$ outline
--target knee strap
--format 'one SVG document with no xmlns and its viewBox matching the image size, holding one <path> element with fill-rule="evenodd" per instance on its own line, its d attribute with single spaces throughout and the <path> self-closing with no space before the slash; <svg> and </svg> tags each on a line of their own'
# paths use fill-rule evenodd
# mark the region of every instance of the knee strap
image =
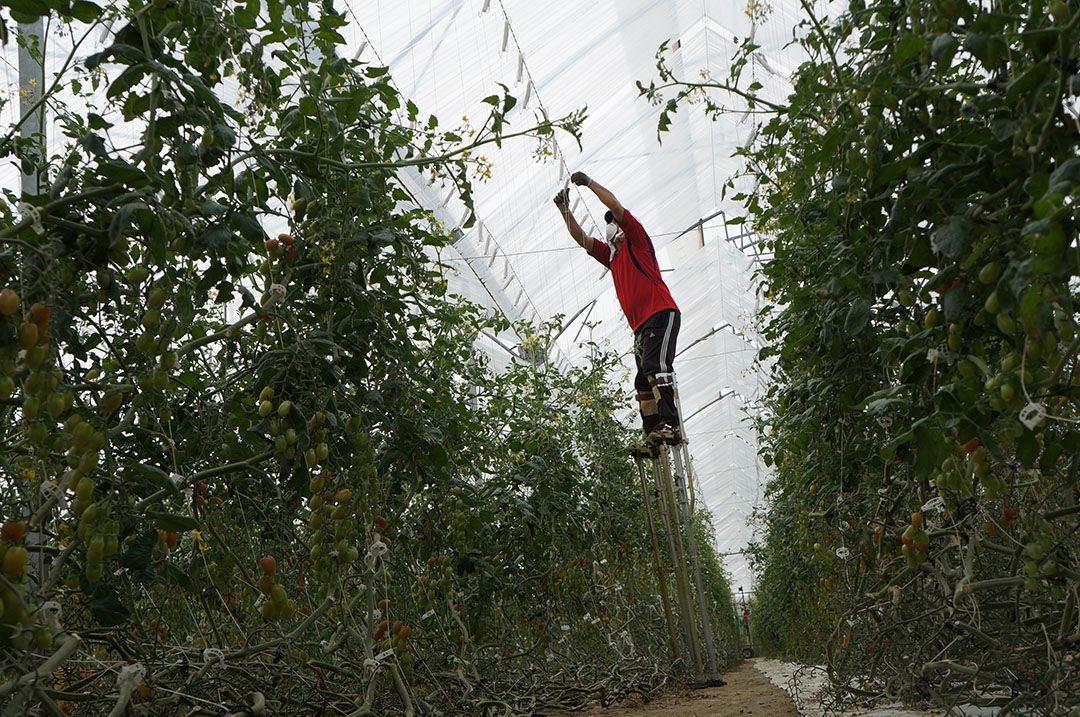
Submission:
<svg viewBox="0 0 1080 717">
<path fill-rule="evenodd" d="M 640 411 L 643 416 L 648 416 L 658 414 L 658 405 L 653 393 L 643 393 L 639 392 L 637 395 L 637 399 L 639 403 Z"/>
<path fill-rule="evenodd" d="M 650 384 L 655 387 L 662 386 L 674 386 L 675 380 L 675 374 L 672 372 L 667 372 L 663 373 L 657 373 L 648 377 Z"/>
</svg>

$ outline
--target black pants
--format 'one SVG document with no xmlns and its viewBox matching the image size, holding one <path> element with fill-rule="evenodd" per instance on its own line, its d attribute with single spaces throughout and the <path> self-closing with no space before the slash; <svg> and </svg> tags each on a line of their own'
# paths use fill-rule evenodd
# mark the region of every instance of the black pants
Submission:
<svg viewBox="0 0 1080 717">
<path fill-rule="evenodd" d="M 681 320 L 680 312 L 668 308 L 652 315 L 635 331 L 635 356 L 637 371 L 634 382 L 645 432 L 649 433 L 661 422 L 676 428 L 679 424 L 673 384 L 674 380 L 672 364 L 676 353 L 676 342 Z"/>
</svg>

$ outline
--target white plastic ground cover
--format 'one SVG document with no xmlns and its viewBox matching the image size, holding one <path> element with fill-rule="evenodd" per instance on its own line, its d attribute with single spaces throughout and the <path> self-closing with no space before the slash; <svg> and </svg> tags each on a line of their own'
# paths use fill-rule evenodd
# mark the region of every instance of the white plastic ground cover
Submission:
<svg viewBox="0 0 1080 717">
<path fill-rule="evenodd" d="M 792 698 L 802 717 L 946 717 L 946 712 L 939 710 L 913 710 L 892 703 L 865 708 L 854 707 L 839 711 L 825 707 L 828 701 L 822 695 L 828 680 L 824 668 L 807 666 L 771 659 L 759 658 L 752 661 L 753 666 L 765 675 L 768 680 L 788 693 Z M 953 708 L 947 717 L 994 717 L 999 711 L 994 708 L 981 708 L 968 705 Z"/>
</svg>

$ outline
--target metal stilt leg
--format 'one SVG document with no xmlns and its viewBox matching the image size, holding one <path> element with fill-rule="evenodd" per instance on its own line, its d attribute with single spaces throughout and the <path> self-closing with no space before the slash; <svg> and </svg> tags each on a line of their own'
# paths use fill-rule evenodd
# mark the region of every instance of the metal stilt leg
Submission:
<svg viewBox="0 0 1080 717">
<path fill-rule="evenodd" d="M 676 630 L 660 553 L 653 517 L 655 510 L 649 491 L 643 461 L 637 457 L 636 462 L 638 470 L 647 520 L 647 526 L 651 543 L 656 573 L 658 588 L 668 632 L 669 644 L 673 658 L 679 659 L 681 654 L 676 637 Z"/>
<path fill-rule="evenodd" d="M 682 536 L 684 521 L 680 519 L 675 489 L 673 483 L 667 449 L 662 449 L 660 453 L 657 475 L 662 484 L 662 488 L 666 500 L 671 530 L 668 537 L 674 548 L 675 560 L 674 567 L 681 614 L 683 618 L 697 679 L 702 682 L 703 672 L 702 658 L 698 641 L 697 628 L 693 610 L 686 567 L 687 563 Z"/>
<path fill-rule="evenodd" d="M 693 517 L 690 513 L 682 452 L 676 447 L 673 453 L 675 466 L 674 479 L 679 492 L 679 498 L 686 520 L 687 539 L 690 561 L 693 571 L 707 659 L 709 681 L 716 681 L 720 679 L 708 605 L 704 590 L 697 550 L 696 539 L 693 522 Z"/>
<path fill-rule="evenodd" d="M 690 511 L 690 503 L 687 487 L 692 478 L 689 472 L 691 467 L 687 438 L 676 374 L 672 371 L 670 375 L 679 425 L 680 444 L 672 447 L 675 470 L 673 477 L 677 487 L 686 522 L 688 550 L 693 571 L 708 666 L 708 681 L 714 683 L 722 683 L 719 673 L 713 633 L 701 573 L 694 528 L 694 517 Z"/>
<path fill-rule="evenodd" d="M 696 641 L 696 630 L 692 621 L 692 614 L 688 612 L 685 591 L 681 589 L 679 577 L 681 561 L 681 553 L 676 550 L 678 531 L 677 523 L 673 523 L 674 512 L 668 499 L 659 459 L 654 457 L 652 463 L 653 484 L 658 504 L 661 526 L 664 532 L 671 569 L 672 581 L 679 604 L 678 618 L 681 629 L 681 638 L 686 668 L 693 669 Z"/>
</svg>

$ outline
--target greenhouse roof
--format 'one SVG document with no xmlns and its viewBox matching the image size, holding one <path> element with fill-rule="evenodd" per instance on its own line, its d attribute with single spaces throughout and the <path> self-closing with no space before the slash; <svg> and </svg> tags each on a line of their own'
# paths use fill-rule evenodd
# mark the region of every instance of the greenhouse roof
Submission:
<svg viewBox="0 0 1080 717">
<path fill-rule="evenodd" d="M 791 42 L 803 13 L 799 2 L 643 1 L 611 0 L 549 4 L 520 0 L 337 0 L 349 23 L 342 31 L 356 57 L 371 64 L 388 66 L 394 85 L 426 114 L 438 116 L 443 127 L 477 127 L 491 108 L 481 100 L 505 88 L 519 101 L 508 117 L 513 132 L 587 107 L 580 148 L 572 136 L 560 133 L 545 149 L 529 138 L 482 148 L 492 175 L 475 186 L 476 225 L 462 227 L 467 212 L 452 187 L 431 185 L 418 171 L 401 174 L 414 195 L 458 236 L 453 252 L 441 257 L 452 270 L 452 290 L 512 319 L 545 322 L 561 317 L 561 330 L 550 359 L 563 364 L 581 359 L 584 340 L 606 341 L 624 354 L 625 375 L 616 376 L 632 392 L 631 333 L 620 311 L 608 272 L 574 245 L 551 201 L 573 171 L 582 170 L 609 188 L 642 223 L 655 242 L 668 285 L 684 313 L 676 366 L 698 492 L 713 514 L 717 543 L 736 586 L 749 587 L 752 580 L 743 550 L 753 534 L 747 520 L 762 499 L 767 470 L 758 457 L 752 423 L 764 383 L 752 360 L 761 344 L 751 321 L 760 305 L 751 277 L 758 251 L 756 235 L 737 222 L 741 207 L 722 190 L 741 170 L 733 150 L 753 139 L 755 116 L 737 96 L 714 96 L 733 111 L 712 120 L 694 106 L 685 107 L 659 142 L 657 132 L 658 108 L 641 96 L 636 83 L 656 81 L 657 50 L 665 42 L 667 63 L 682 79 L 727 79 L 732 55 L 747 38 L 759 47 L 743 78 L 762 84 L 761 96 L 781 100 L 790 91 L 787 78 L 802 59 Z M 586 231 L 601 236 L 603 206 L 590 194 L 572 188 L 572 206 Z M 509 361 L 520 338 L 509 333 L 481 340 L 497 368 Z M 17 48 L 11 43 L 3 49 L 2 80 L 10 97 L 19 92 Z M 45 78 L 59 70 L 70 50 L 71 38 L 50 38 Z M 0 183 L 9 189 L 19 185 L 19 168 L 10 163 L 0 169 Z M 18 102 L 5 106 L 8 122 L 18 120 Z"/>
<path fill-rule="evenodd" d="M 697 485 L 714 518 L 718 545 L 737 588 L 752 582 L 744 550 L 752 534 L 747 518 L 762 499 L 766 468 L 758 458 L 751 418 L 764 385 L 752 362 L 759 343 L 751 323 L 759 304 L 752 282 L 757 237 L 726 219 L 738 217 L 741 208 L 721 191 L 741 168 L 732 151 L 752 138 L 755 117 L 736 96 L 716 97 L 737 111 L 713 120 L 691 107 L 680 113 L 660 143 L 657 137 L 658 109 L 640 96 L 636 83 L 656 80 L 656 51 L 666 42 L 668 63 L 683 79 L 728 78 L 730 57 L 748 37 L 760 48 L 743 76 L 760 84 L 765 98 L 786 98 L 789 75 L 802 59 L 790 42 L 803 13 L 799 3 L 706 1 L 538 3 L 521 0 L 404 0 L 348 0 L 350 31 L 362 59 L 389 66 L 395 84 L 419 106 L 453 125 L 466 118 L 472 127 L 486 114 L 481 100 L 504 84 L 520 102 L 509 118 L 517 130 L 529 126 L 541 112 L 554 119 L 588 107 L 580 150 L 571 136 L 558 135 L 551 157 L 539 161 L 534 140 L 514 141 L 487 153 L 493 176 L 476 188 L 477 225 L 463 233 L 449 262 L 457 268 L 456 291 L 515 317 L 539 322 L 566 317 L 552 359 L 572 362 L 581 350 L 574 345 L 591 335 L 629 354 L 632 338 L 605 270 L 574 245 L 550 200 L 572 171 L 584 171 L 608 188 L 639 218 L 656 244 L 667 281 L 684 314 L 676 365 Z M 573 208 L 586 231 L 600 237 L 603 207 L 589 192 L 574 191 Z M 428 188 L 427 194 L 445 222 L 458 225 L 467 212 L 443 190 Z M 632 356 L 626 354 L 624 383 L 631 392 Z M 507 360 L 506 350 L 490 342 L 495 362 Z M 500 338 L 504 347 L 515 343 L 513 335 Z"/>
</svg>

